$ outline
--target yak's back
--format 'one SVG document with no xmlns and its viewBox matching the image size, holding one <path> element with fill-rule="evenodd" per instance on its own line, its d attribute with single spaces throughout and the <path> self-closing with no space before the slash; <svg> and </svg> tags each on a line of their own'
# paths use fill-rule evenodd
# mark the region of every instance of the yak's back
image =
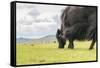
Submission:
<svg viewBox="0 0 100 68">
<path fill-rule="evenodd" d="M 62 20 L 62 24 L 63 22 L 65 26 L 70 26 L 76 23 L 88 23 L 88 20 L 87 20 L 89 16 L 95 12 L 96 12 L 96 7 L 86 7 L 74 6 L 70 6 L 66 8 L 65 9 L 62 14 L 61 18 Z"/>
<path fill-rule="evenodd" d="M 75 39 L 79 39 L 79 40 L 83 39 L 87 37 L 87 39 L 92 39 L 93 36 L 96 35 L 96 25 L 97 27 L 96 22 L 96 13 L 97 15 L 96 11 L 97 13 L 97 8 L 95 7 L 82 7 L 78 6 L 80 7 L 76 6 L 72 6 L 65 8 L 65 10 L 63 12 L 61 17 L 62 21 L 61 27 L 62 31 L 67 30 L 70 32 L 65 34 L 70 34 L 67 36 L 73 38 L 74 36 Z"/>
</svg>

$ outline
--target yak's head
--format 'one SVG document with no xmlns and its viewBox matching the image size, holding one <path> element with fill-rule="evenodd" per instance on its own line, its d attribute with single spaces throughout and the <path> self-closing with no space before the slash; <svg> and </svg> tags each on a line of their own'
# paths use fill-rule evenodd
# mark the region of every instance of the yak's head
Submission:
<svg viewBox="0 0 100 68">
<path fill-rule="evenodd" d="M 59 29 L 58 28 L 56 35 L 57 40 L 59 44 L 59 48 L 64 48 L 64 46 L 66 41 L 63 37 L 62 39 L 62 31 Z"/>
</svg>

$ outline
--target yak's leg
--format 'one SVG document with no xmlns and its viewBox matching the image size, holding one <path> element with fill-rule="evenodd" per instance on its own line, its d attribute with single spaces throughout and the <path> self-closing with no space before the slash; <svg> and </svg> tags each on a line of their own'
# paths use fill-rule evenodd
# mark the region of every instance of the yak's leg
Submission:
<svg viewBox="0 0 100 68">
<path fill-rule="evenodd" d="M 93 39 L 89 49 L 91 49 L 89 50 L 93 49 L 94 46 L 97 38 L 95 33 L 93 36 Z"/>
<path fill-rule="evenodd" d="M 95 42 L 93 39 L 89 49 L 91 49 L 89 50 L 93 49 Z"/>
<path fill-rule="evenodd" d="M 73 40 L 69 40 L 69 43 L 68 48 L 73 49 L 74 47 Z"/>
</svg>

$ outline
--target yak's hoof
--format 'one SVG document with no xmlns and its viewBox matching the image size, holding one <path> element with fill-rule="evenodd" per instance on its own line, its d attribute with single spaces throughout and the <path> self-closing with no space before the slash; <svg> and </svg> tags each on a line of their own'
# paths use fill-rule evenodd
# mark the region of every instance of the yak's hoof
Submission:
<svg viewBox="0 0 100 68">
<path fill-rule="evenodd" d="M 68 46 L 69 49 L 74 49 L 74 46 Z"/>
<path fill-rule="evenodd" d="M 73 48 L 67 48 L 70 49 L 75 49 Z"/>
<path fill-rule="evenodd" d="M 93 50 L 95 48 L 89 48 L 89 50 Z"/>
<path fill-rule="evenodd" d="M 59 49 L 63 49 L 65 47 L 58 47 Z"/>
</svg>

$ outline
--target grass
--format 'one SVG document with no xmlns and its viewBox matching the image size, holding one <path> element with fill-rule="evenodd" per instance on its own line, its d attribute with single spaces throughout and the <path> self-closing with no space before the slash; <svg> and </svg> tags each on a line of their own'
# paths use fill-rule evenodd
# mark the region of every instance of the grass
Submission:
<svg viewBox="0 0 100 68">
<path fill-rule="evenodd" d="M 17 43 L 17 48 L 16 46 L 17 50 L 16 52 L 17 56 L 17 65 L 21 65 L 32 64 L 38 64 L 53 63 L 57 63 L 61 62 L 59 63 L 66 62 L 70 62 L 85 61 L 95 61 L 96 59 L 96 48 L 95 48 L 92 50 L 88 50 L 89 47 L 91 43 L 91 41 L 87 42 L 88 41 L 82 42 L 75 41 L 75 49 L 68 49 L 67 46 L 68 43 L 66 43 L 66 45 L 64 49 L 58 49 L 58 44 L 53 42 L 49 43 L 40 43 L 42 44 L 38 43 L 34 43 L 28 44 L 23 43 L 21 44 L 22 43 Z"/>
</svg>

